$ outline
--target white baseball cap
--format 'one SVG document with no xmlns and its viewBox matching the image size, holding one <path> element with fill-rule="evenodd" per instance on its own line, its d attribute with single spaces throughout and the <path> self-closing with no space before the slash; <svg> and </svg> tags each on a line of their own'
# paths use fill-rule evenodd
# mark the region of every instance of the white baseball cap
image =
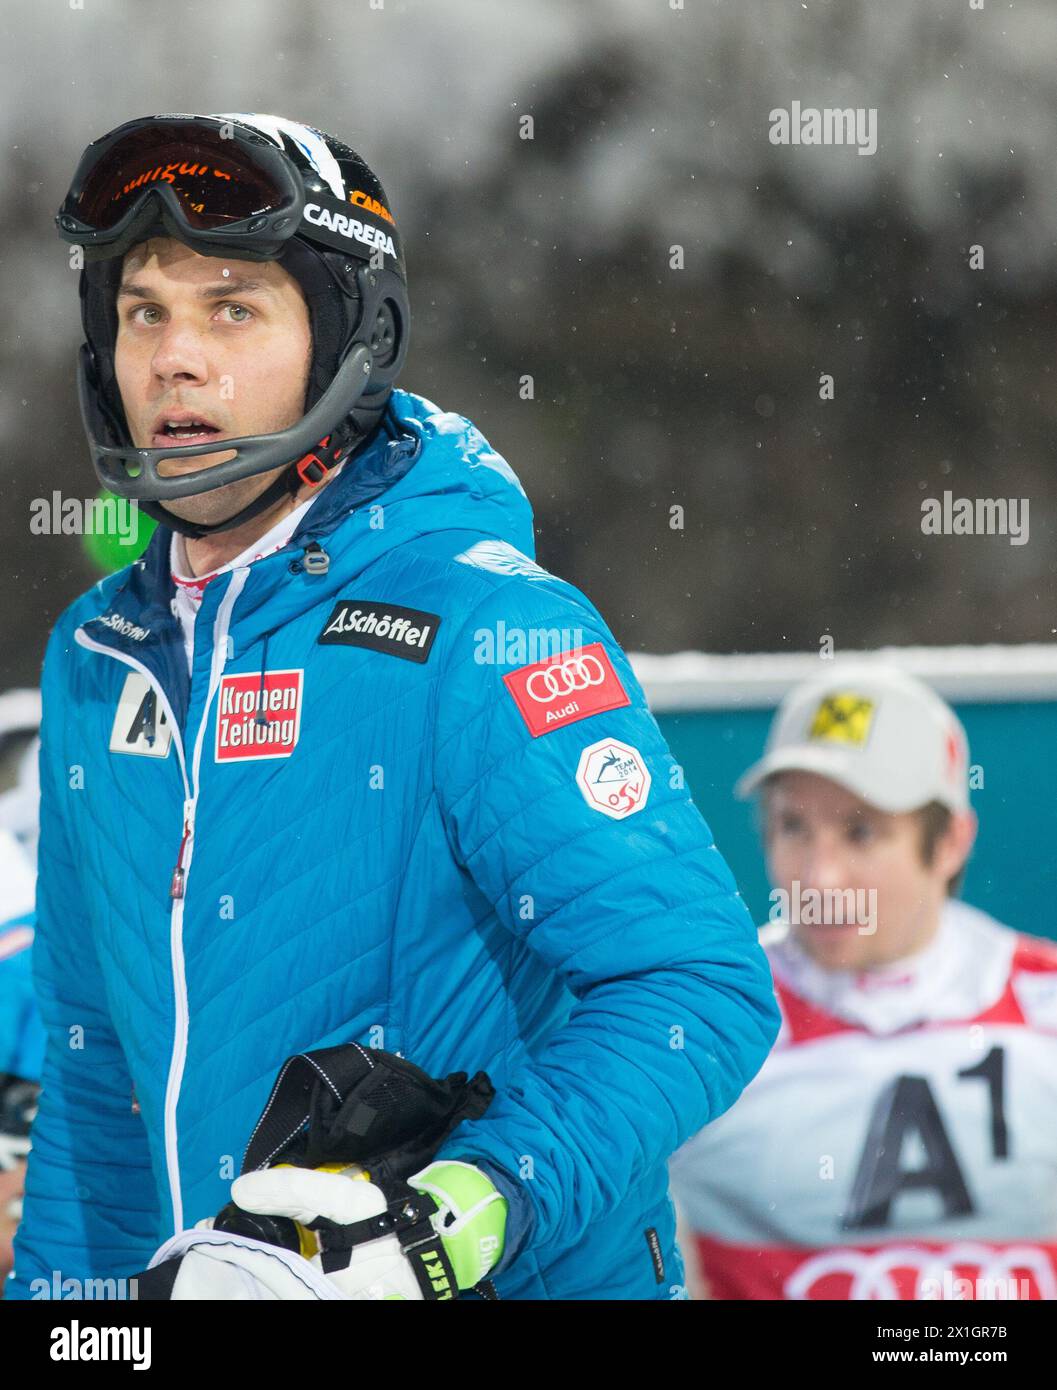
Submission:
<svg viewBox="0 0 1057 1390">
<path fill-rule="evenodd" d="M 969 809 L 968 742 L 963 725 L 941 696 L 917 679 L 883 662 L 836 663 L 827 675 L 796 685 L 783 699 L 770 729 L 764 756 L 741 776 L 734 794 L 744 800 L 770 775 L 785 770 L 804 770 L 831 779 L 882 811 L 893 813 L 914 811 L 935 799 L 954 811 Z"/>
</svg>

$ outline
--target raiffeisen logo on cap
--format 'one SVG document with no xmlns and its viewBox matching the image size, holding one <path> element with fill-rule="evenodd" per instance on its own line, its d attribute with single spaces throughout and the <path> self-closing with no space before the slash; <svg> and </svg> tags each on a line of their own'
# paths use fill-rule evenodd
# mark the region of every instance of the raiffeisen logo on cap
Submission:
<svg viewBox="0 0 1057 1390">
<path fill-rule="evenodd" d="M 303 669 L 265 671 L 263 685 L 260 671 L 224 676 L 219 686 L 215 748 L 215 761 L 243 761 L 289 757 L 298 741 L 302 701 Z"/>
<path fill-rule="evenodd" d="M 824 698 L 814 716 L 808 734 L 810 739 L 842 743 L 862 747 L 866 743 L 872 723 L 875 707 L 873 701 L 853 693 L 837 693 Z"/>
</svg>

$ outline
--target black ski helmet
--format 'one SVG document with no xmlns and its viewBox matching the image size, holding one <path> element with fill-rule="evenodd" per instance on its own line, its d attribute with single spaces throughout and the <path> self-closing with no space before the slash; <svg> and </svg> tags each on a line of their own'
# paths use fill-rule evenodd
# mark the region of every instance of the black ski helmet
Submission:
<svg viewBox="0 0 1057 1390">
<path fill-rule="evenodd" d="M 61 237 L 83 249 L 80 290 L 85 342 L 79 353 L 78 385 L 82 415 L 97 475 L 111 492 L 137 500 L 147 514 L 187 536 L 203 536 L 239 525 L 306 481 L 313 484 L 375 432 L 406 356 L 410 319 L 402 244 L 382 185 L 361 156 L 342 142 L 313 127 L 269 114 L 226 113 L 207 116 L 180 114 L 145 117 L 124 123 L 87 148 L 56 220 Z M 312 336 L 312 359 L 302 420 L 274 434 L 220 440 L 212 447 L 135 448 L 130 436 L 113 368 L 117 325 L 115 299 L 124 253 L 152 236 L 174 236 L 201 254 L 249 260 L 276 260 L 297 279 L 306 297 Z M 223 522 L 208 526 L 184 521 L 163 506 L 164 501 L 201 493 L 285 465 L 284 472 L 253 502 Z M 236 457 L 186 475 L 162 477 L 156 465 L 167 458 L 227 452 L 234 448 Z"/>
</svg>

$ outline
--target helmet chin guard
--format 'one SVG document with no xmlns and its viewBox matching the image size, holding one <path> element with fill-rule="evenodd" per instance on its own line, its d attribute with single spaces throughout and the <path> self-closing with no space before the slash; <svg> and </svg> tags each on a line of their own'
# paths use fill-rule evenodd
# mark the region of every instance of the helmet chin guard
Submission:
<svg viewBox="0 0 1057 1390">
<path fill-rule="evenodd" d="M 279 117 L 242 115 L 225 117 L 150 117 L 126 123 L 87 150 L 57 221 L 63 238 L 86 249 L 80 287 L 85 342 L 80 349 L 77 378 L 81 414 L 96 474 L 110 492 L 134 501 L 164 526 L 194 538 L 234 528 L 307 484 L 315 484 L 374 435 L 406 355 L 410 316 L 400 243 L 381 185 L 362 159 L 334 137 Z M 312 357 L 302 418 L 281 431 L 170 447 L 136 447 L 131 437 L 115 373 L 116 292 L 126 251 L 153 236 L 176 236 L 199 254 L 235 259 L 277 260 L 300 284 L 307 305 L 312 337 Z M 278 159 L 290 172 L 282 188 L 298 183 L 300 219 L 257 216 L 242 223 L 201 230 L 212 197 L 233 200 L 231 169 L 237 193 L 240 154 L 246 151 L 247 179 L 254 177 L 255 145 L 266 145 L 270 169 Z M 218 524 L 199 524 L 177 517 L 164 504 L 277 470 L 284 470 L 252 502 Z M 219 129 L 236 130 L 240 141 L 226 140 L 225 171 L 216 170 L 218 194 L 201 159 L 216 153 Z M 228 454 L 234 456 L 178 476 L 163 474 L 166 460 Z M 151 166 L 161 150 L 173 156 L 172 133 L 182 141 L 172 162 Z M 143 141 L 153 142 L 143 163 Z"/>
</svg>

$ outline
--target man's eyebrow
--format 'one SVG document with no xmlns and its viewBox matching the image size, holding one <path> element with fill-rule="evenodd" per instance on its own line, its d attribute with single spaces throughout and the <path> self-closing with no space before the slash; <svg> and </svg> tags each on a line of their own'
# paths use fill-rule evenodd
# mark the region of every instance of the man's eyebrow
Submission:
<svg viewBox="0 0 1057 1390">
<path fill-rule="evenodd" d="M 244 278 L 232 278 L 227 280 L 199 287 L 196 293 L 198 298 L 209 300 L 223 298 L 235 295 L 254 293 L 274 294 L 274 290 L 267 283 Z M 149 299 L 154 296 L 151 287 L 132 282 L 123 282 L 117 292 L 117 297 L 131 297 Z"/>
</svg>

